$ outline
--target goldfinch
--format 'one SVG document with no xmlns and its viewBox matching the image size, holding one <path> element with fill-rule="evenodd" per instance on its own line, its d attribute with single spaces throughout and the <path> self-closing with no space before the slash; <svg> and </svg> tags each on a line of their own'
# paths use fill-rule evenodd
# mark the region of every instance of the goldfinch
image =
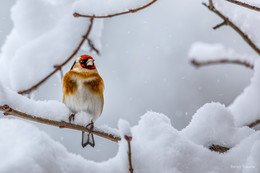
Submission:
<svg viewBox="0 0 260 173">
<path fill-rule="evenodd" d="M 73 113 L 69 118 L 70 122 L 74 118 L 74 114 L 78 112 L 83 111 L 93 116 L 91 123 L 86 127 L 90 126 L 90 130 L 88 134 L 87 133 L 87 138 L 86 143 L 84 138 L 86 133 L 82 132 L 82 147 L 86 147 L 89 143 L 93 148 L 95 145 L 93 134 L 90 133 L 93 129 L 93 123 L 99 118 L 101 114 L 103 109 L 104 101 L 103 96 L 104 84 L 103 80 L 99 74 L 94 63 L 94 59 L 88 55 L 83 55 L 78 57 L 72 66 L 70 70 L 64 75 L 63 80 L 63 102 Z"/>
</svg>

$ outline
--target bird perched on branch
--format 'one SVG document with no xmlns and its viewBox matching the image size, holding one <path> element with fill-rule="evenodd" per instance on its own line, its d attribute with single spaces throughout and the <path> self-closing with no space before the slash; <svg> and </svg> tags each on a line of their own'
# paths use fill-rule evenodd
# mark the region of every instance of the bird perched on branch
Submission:
<svg viewBox="0 0 260 173">
<path fill-rule="evenodd" d="M 91 133 L 94 127 L 93 123 L 98 119 L 102 112 L 104 101 L 103 97 L 104 83 L 95 66 L 94 60 L 91 56 L 87 55 L 83 55 L 76 59 L 76 60 L 72 66 L 70 71 L 67 72 L 63 78 L 63 103 L 74 113 L 69 117 L 69 121 L 74 120 L 74 117 L 77 112 L 83 111 L 93 116 L 92 122 L 86 126 L 89 127 L 89 133 L 82 132 L 82 147 L 86 147 L 89 143 L 93 148 L 95 145 L 93 134 Z"/>
</svg>

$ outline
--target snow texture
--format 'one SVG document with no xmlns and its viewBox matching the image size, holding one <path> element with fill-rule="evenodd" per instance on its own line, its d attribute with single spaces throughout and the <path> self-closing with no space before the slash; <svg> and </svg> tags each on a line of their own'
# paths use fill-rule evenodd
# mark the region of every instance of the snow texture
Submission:
<svg viewBox="0 0 260 173">
<path fill-rule="evenodd" d="M 259 154 L 260 132 L 249 135 L 241 142 L 237 144 L 225 154 L 219 154 L 199 145 L 185 137 L 178 131 L 172 127 L 169 118 L 162 114 L 151 112 L 147 112 L 141 119 L 137 125 L 131 128 L 133 139 L 131 143 L 132 151 L 132 161 L 135 172 L 144 173 L 149 172 L 153 173 L 158 172 L 196 173 L 207 172 L 237 173 L 248 172 L 259 172 Z M 2 173 L 17 172 L 25 173 L 30 172 L 53 172 L 57 173 L 76 172 L 106 172 L 110 173 L 118 172 L 125 173 L 129 172 L 128 159 L 127 153 L 128 149 L 127 144 L 125 140 L 119 142 L 118 152 L 116 156 L 106 161 L 99 163 L 83 159 L 82 157 L 68 152 L 61 144 L 54 141 L 43 132 L 32 125 L 20 120 L 3 118 L 5 119 L 0 119 L 0 154 L 0 169 Z M 211 105 L 205 105 L 203 109 L 211 106 L 222 111 L 226 114 L 224 106 L 215 103 Z M 228 132 L 222 135 L 231 135 Z M 123 125 L 125 123 L 121 121 L 119 124 Z M 196 113 L 200 114 L 201 110 Z"/>
<path fill-rule="evenodd" d="M 230 60 L 232 61 L 237 60 L 241 62 L 244 62 L 253 66 L 256 58 L 255 56 L 238 53 L 234 50 L 230 48 L 226 48 L 221 44 L 218 43 L 214 44 L 209 44 L 201 42 L 195 42 L 197 43 L 193 43 L 189 51 L 188 56 L 190 60 L 194 60 L 201 63 L 211 61 L 226 60 Z"/>
<path fill-rule="evenodd" d="M 260 113 L 259 105 L 260 99 L 259 87 L 260 83 L 260 60 L 249 59 L 250 64 L 255 61 L 255 73 L 250 84 L 229 108 L 217 103 L 208 103 L 201 107 L 195 114 L 189 125 L 181 131 L 176 130 L 168 117 L 162 114 L 153 112 L 146 112 L 135 127 L 130 127 L 129 123 L 123 120 L 118 121 L 118 130 L 105 126 L 100 129 L 111 134 L 133 136 L 131 143 L 134 172 L 143 173 L 150 172 L 201 173 L 205 172 L 238 173 L 260 173 L 259 161 L 260 143 L 260 133 L 246 127 L 239 127 L 259 119 Z M 12 19 L 14 23 L 14 27 L 3 46 L 0 61 L 0 105 L 7 104 L 17 110 L 32 115 L 58 121 L 67 121 L 71 111 L 62 103 L 54 100 L 38 101 L 19 95 L 15 91 L 26 89 L 34 84 L 53 70 L 53 66 L 63 61 L 73 52 L 85 33 L 89 24 L 89 19 L 81 18 L 74 18 L 72 15 L 74 11 L 85 14 L 104 15 L 120 12 L 139 7 L 152 1 L 109 0 L 90 1 L 76 0 L 72 1 L 48 0 L 19 0 L 12 9 Z M 51 172 L 59 173 L 74 172 L 106 172 L 112 172 L 129 173 L 128 156 L 128 147 L 125 139 L 118 142 L 118 152 L 116 156 L 106 161 L 99 163 L 87 160 L 77 155 L 68 152 L 63 145 L 54 141 L 46 134 L 27 122 L 15 119 L 0 118 L 0 173 L 19 172 L 23 173 L 32 172 L 46 173 Z M 257 34 L 260 26 L 260 16 L 222 0 L 218 0 L 213 3 L 219 10 L 228 16 L 260 47 L 260 36 Z M 221 45 L 210 45 L 198 43 L 192 46 L 189 56 L 199 55 L 202 60 L 226 56 L 240 58 L 244 57 L 230 49 L 226 49 Z M 102 20 L 94 25 L 95 30 L 90 37 L 98 47 L 102 47 L 99 41 L 103 27 Z M 75 124 L 87 125 L 91 118 L 85 112 L 80 112 L 75 117 Z M 232 147 L 227 153 L 221 154 L 209 150 L 208 148 L 211 144 L 215 144 Z"/>
<path fill-rule="evenodd" d="M 260 60 L 258 59 L 255 63 L 254 71 L 254 75 L 251 80 L 251 84 L 246 88 L 245 89 L 242 94 L 238 96 L 235 100 L 229 107 L 233 114 L 234 114 L 235 124 L 238 126 L 248 125 L 260 119 L 260 105 L 259 107 L 260 99 Z"/>
<path fill-rule="evenodd" d="M 110 127 L 104 124 L 105 125 L 101 125 L 97 128 L 98 127 L 94 127 L 95 129 L 96 130 L 106 133 L 113 135 L 115 137 L 120 137 L 120 134 L 118 129 Z"/>
<path fill-rule="evenodd" d="M 225 106 L 218 103 L 207 103 L 196 112 L 193 116 L 191 121 L 189 125 L 181 131 L 181 134 L 193 141 L 197 144 L 202 145 L 208 147 L 213 144 L 216 144 L 230 148 L 234 146 L 241 141 L 254 132 L 255 131 L 248 127 L 244 127 L 240 128 L 236 127 L 235 126 L 232 113 Z"/>
<path fill-rule="evenodd" d="M 125 138 L 123 137 L 126 136 L 131 137 L 132 136 L 130 128 L 130 124 L 125 120 L 120 119 L 118 122 L 118 127 L 121 138 Z"/>
<path fill-rule="evenodd" d="M 116 136 L 122 136 L 127 135 L 132 136 L 131 146 L 132 148 L 132 160 L 135 172 L 145 173 L 148 172 L 179 172 L 183 173 L 198 172 L 214 172 L 233 173 L 250 171 L 259 172 L 259 156 L 254 153 L 259 153 L 260 133 L 246 127 L 236 127 L 234 121 L 232 109 L 227 108 L 219 103 L 207 103 L 197 111 L 189 125 L 181 131 L 179 131 L 172 127 L 170 119 L 162 114 L 152 112 L 148 112 L 142 117 L 137 125 L 131 128 L 128 122 L 121 120 L 118 123 L 119 130 L 106 127 L 102 130 Z M 54 141 L 44 133 L 40 131 L 34 126 L 20 120 L 3 118 L 0 121 L 0 154 L 0 170 L 4 173 L 16 171 L 23 173 L 33 170 L 35 172 L 128 172 L 128 149 L 126 140 L 120 141 L 117 156 L 101 163 L 86 160 L 81 157 L 68 152 L 62 145 Z M 8 104 L 18 110 L 33 115 L 56 120 L 67 120 L 70 112 L 65 105 L 57 101 L 36 101 L 20 95 L 15 92 L 0 85 L 0 104 Z M 208 149 L 211 144 L 217 144 L 232 148 L 226 154 L 219 154 Z M 79 120 L 86 121 L 89 117 L 84 119 L 85 113 L 82 112 L 78 114 L 80 117 L 78 121 L 82 124 Z M 256 63 L 256 69 L 260 68 Z"/>
</svg>

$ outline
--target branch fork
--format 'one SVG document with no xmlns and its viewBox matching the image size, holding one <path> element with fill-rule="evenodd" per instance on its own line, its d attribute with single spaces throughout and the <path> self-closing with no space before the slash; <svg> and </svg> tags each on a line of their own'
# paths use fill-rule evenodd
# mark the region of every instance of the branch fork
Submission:
<svg viewBox="0 0 260 173">
<path fill-rule="evenodd" d="M 10 113 L 12 110 L 9 106 L 5 104 L 6 105 L 2 105 L 4 106 L 2 107 L 4 112 L 2 113 L 6 116 L 11 114 Z"/>
<path fill-rule="evenodd" d="M 88 37 L 91 31 L 93 24 L 94 19 L 92 18 L 90 18 L 90 24 L 87 30 L 85 35 L 82 38 L 82 39 L 79 44 L 75 50 L 64 62 L 59 65 L 55 65 L 54 67 L 55 69 L 48 75 L 36 84 L 31 87 L 31 88 L 17 92 L 20 94 L 24 94 L 29 93 L 32 91 L 36 89 L 46 81 L 53 75 L 58 71 L 62 69 L 61 68 L 65 65 L 76 55 L 83 44 Z"/>
<path fill-rule="evenodd" d="M 248 44 L 254 51 L 260 55 L 260 48 L 257 47 L 255 43 L 251 40 L 247 34 L 246 34 L 236 25 L 227 17 L 215 8 L 215 7 L 212 2 L 212 0 L 209 0 L 209 6 L 208 4 L 203 2 L 202 4 L 217 15 L 224 20 L 225 24 L 227 25 L 229 26 L 237 32 Z M 214 26 L 218 28 L 221 26 L 216 25 L 218 26 Z M 218 24 L 222 26 L 225 25 L 223 24 Z"/>
<path fill-rule="evenodd" d="M 240 6 L 253 10 L 260 12 L 260 7 L 259 7 L 245 3 L 240 1 L 234 0 L 225 0 L 231 3 L 233 3 Z"/>
</svg>

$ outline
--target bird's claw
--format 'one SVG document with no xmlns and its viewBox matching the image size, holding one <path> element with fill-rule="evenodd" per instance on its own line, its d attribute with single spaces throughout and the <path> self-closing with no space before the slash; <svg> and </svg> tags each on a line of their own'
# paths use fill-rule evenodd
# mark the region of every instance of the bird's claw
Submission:
<svg viewBox="0 0 260 173">
<path fill-rule="evenodd" d="M 71 124 L 72 119 L 74 122 L 75 118 L 75 114 L 71 114 L 69 117 L 69 121 Z"/>
<path fill-rule="evenodd" d="M 87 146 L 88 145 L 92 146 L 93 147 L 95 146 L 95 142 L 94 137 L 92 133 L 92 132 L 94 128 L 94 123 L 92 120 L 91 123 L 90 123 L 85 127 L 88 128 L 89 132 L 88 130 L 87 140 L 88 141 L 84 142 L 84 132 L 82 132 L 82 146 L 83 148 Z"/>
<path fill-rule="evenodd" d="M 85 127 L 88 128 L 89 126 L 89 134 L 93 131 L 94 127 L 94 123 L 91 119 L 91 122 Z"/>
</svg>

